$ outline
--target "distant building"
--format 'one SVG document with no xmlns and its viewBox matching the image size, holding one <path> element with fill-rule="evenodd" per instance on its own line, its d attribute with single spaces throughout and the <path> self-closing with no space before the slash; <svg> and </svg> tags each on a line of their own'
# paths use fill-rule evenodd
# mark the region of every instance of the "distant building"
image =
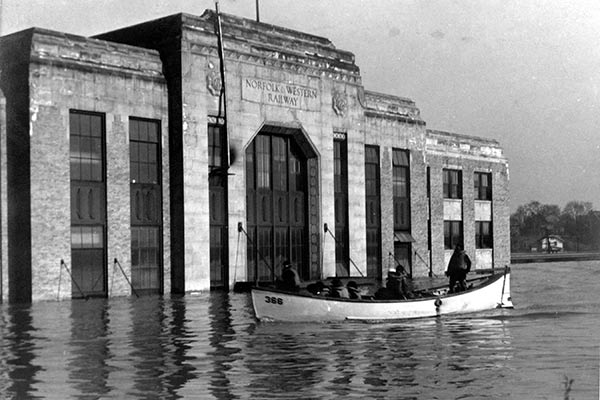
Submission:
<svg viewBox="0 0 600 400">
<path fill-rule="evenodd" d="M 121 296 L 133 293 L 182 293 L 232 287 L 236 282 L 271 281 L 279 274 L 283 259 L 292 260 L 304 280 L 351 275 L 379 279 L 397 261 L 416 277 L 443 273 L 453 247 L 462 242 L 478 268 L 501 267 L 509 263 L 508 164 L 497 141 L 427 129 L 413 100 L 365 90 L 353 53 L 336 48 L 328 39 L 228 15 L 222 17 L 224 52 L 225 88 L 223 92 L 214 12 L 208 10 L 201 16 L 178 14 L 90 38 L 34 28 L 0 38 L 0 247 L 2 300 L 13 302 L 89 296 Z"/>
<path fill-rule="evenodd" d="M 554 253 L 558 252 L 562 252 L 564 249 L 564 242 L 563 238 L 557 235 L 549 235 L 541 238 L 537 241 L 540 243 L 541 251 L 544 252 L 548 252 L 548 248 L 550 248 L 550 252 Z"/>
</svg>

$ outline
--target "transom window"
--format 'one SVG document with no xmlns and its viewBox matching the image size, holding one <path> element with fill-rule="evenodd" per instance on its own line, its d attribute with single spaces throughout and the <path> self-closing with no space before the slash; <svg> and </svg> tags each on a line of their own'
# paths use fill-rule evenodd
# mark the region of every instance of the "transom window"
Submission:
<svg viewBox="0 0 600 400">
<path fill-rule="evenodd" d="M 462 199 L 462 171 L 458 170 L 448 169 L 443 169 L 443 194 L 444 198 L 451 199 Z"/>
<path fill-rule="evenodd" d="M 132 183 L 145 183 L 158 184 L 159 175 L 159 156 L 158 151 L 159 147 L 158 136 L 158 123 L 155 121 L 136 119 L 130 119 L 130 171 Z"/>
<path fill-rule="evenodd" d="M 490 173 L 475 172 L 474 177 L 474 184 L 475 200 L 492 200 L 492 189 L 491 180 L 492 178 Z"/>
<path fill-rule="evenodd" d="M 70 120 L 70 166 L 71 180 L 78 181 L 88 181 L 99 182 L 103 181 L 103 116 L 97 114 L 72 112 Z"/>
</svg>

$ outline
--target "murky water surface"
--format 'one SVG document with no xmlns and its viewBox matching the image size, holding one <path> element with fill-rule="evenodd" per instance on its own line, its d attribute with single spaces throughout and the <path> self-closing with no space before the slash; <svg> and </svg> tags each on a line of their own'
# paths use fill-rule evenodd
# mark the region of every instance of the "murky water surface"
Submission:
<svg viewBox="0 0 600 400">
<path fill-rule="evenodd" d="M 516 309 L 495 311 L 476 315 L 380 324 L 353 323 L 305 324 L 256 323 L 248 295 L 215 293 L 172 299 L 154 297 L 42 303 L 26 306 L 0 305 L 0 398 L 113 399 L 130 398 L 159 399 L 189 398 L 194 399 L 465 399 L 598 399 L 600 342 L 600 262 L 575 263 L 525 264 L 513 266 L 512 295 Z M 570 391 L 565 388 L 565 379 L 574 379 Z"/>
</svg>

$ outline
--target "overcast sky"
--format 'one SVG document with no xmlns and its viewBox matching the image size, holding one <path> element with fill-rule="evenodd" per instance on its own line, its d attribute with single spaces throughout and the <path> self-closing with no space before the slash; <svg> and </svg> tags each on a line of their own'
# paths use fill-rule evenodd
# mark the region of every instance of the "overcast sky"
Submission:
<svg viewBox="0 0 600 400">
<path fill-rule="evenodd" d="M 501 143 L 510 165 L 511 209 L 533 200 L 563 206 L 569 200 L 591 201 L 600 210 L 600 0 L 539 1 L 529 0 L 334 0 L 260 0 L 260 21 L 327 37 L 338 48 L 354 52 L 366 89 L 415 99 L 428 128 L 497 139 Z M 88 36 L 144 21 L 181 12 L 200 14 L 207 8 L 215 9 L 213 0 L 1 0 L 0 31 L 3 35 L 34 26 Z M 221 12 L 255 19 L 255 0 L 220 0 Z"/>
</svg>

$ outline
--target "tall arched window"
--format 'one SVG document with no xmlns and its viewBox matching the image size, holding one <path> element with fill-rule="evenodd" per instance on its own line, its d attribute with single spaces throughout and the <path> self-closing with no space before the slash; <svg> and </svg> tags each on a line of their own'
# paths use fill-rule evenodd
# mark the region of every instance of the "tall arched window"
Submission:
<svg viewBox="0 0 600 400">
<path fill-rule="evenodd" d="M 246 155 L 247 212 L 248 220 L 248 272 L 249 280 L 271 281 L 278 277 L 284 260 L 290 260 L 295 266 L 303 279 L 307 279 L 310 275 L 307 251 L 307 165 L 305 157 L 291 135 L 275 135 L 259 134 L 247 148 Z"/>
</svg>

